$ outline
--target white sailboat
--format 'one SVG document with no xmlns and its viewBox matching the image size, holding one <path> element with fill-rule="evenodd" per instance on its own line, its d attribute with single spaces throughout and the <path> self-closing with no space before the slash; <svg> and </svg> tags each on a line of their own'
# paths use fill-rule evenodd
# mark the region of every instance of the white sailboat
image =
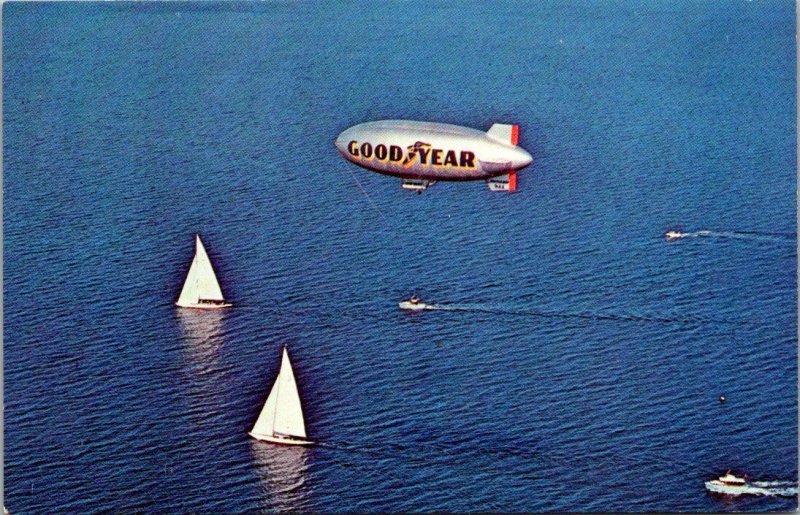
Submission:
<svg viewBox="0 0 800 515">
<path fill-rule="evenodd" d="M 314 442 L 306 438 L 304 419 L 298 391 L 293 371 L 286 346 L 284 346 L 280 371 L 253 429 L 248 433 L 254 438 L 275 443 L 291 445 L 310 445 Z"/>
<path fill-rule="evenodd" d="M 219 284 L 208 256 L 198 234 L 196 234 L 196 252 L 188 273 L 182 290 L 176 305 L 180 307 L 208 309 L 216 309 L 229 307 L 233 305 L 225 302 Z"/>
</svg>

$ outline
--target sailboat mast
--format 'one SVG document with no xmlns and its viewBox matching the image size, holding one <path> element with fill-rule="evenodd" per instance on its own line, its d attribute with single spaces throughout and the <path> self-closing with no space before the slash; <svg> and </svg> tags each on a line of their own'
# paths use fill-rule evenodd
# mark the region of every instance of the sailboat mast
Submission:
<svg viewBox="0 0 800 515">
<path fill-rule="evenodd" d="M 275 400 L 273 412 L 271 433 L 274 437 L 275 431 L 275 425 L 277 418 L 277 412 L 279 403 L 280 395 L 280 389 L 281 375 L 283 372 L 282 362 L 276 382 L 275 391 Z"/>
<path fill-rule="evenodd" d="M 275 386 L 275 407 L 272 411 L 272 431 L 273 437 L 275 434 L 275 421 L 278 420 L 278 401 L 281 397 L 281 386 L 280 382 L 281 378 L 280 372 L 278 375 L 277 386 Z"/>
</svg>

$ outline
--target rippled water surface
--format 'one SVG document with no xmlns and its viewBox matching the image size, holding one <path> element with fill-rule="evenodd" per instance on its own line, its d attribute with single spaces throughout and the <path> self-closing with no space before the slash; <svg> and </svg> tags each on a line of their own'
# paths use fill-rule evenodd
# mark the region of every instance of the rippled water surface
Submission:
<svg viewBox="0 0 800 515">
<path fill-rule="evenodd" d="M 445 3 L 183 3 L 3 4 L 5 502 L 13 514 L 133 510 L 180 512 L 282 510 L 762 511 L 796 509 L 796 496 L 719 497 L 705 491 L 704 482 L 731 469 L 782 491 L 797 480 L 796 164 L 794 3 L 786 1 L 624 2 Z M 331 144 L 340 131 L 362 121 L 388 118 L 431 120 L 487 129 L 495 122 L 521 124 L 521 145 L 535 156 L 514 195 L 490 193 L 482 183 L 438 184 L 419 197 L 401 190 L 397 180 L 353 168 Z M 321 443 L 308 449 L 276 447 L 247 437 L 278 369 L 282 344 L 289 344 L 311 435 Z M 194 232 L 200 232 L 234 309 L 219 313 L 180 311 L 173 306 L 191 258 Z M 437 305 L 431 312 L 401 313 L 395 303 L 413 291 Z M 671 228 L 692 235 L 673 242 L 662 237 Z"/>
</svg>

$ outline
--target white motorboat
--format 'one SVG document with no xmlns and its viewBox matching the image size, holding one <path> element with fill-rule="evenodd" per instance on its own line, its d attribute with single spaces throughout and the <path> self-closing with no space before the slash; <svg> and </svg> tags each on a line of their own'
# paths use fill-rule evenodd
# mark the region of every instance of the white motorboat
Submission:
<svg viewBox="0 0 800 515">
<path fill-rule="evenodd" d="M 735 476 L 729 470 L 725 475 L 713 480 L 705 482 L 705 485 L 708 490 L 713 492 L 720 493 L 738 495 L 746 492 L 746 488 L 748 485 L 745 479 Z"/>
<path fill-rule="evenodd" d="M 233 306 L 225 301 L 211 263 L 198 234 L 196 238 L 196 251 L 182 290 L 176 305 L 183 308 L 217 309 Z"/>
<path fill-rule="evenodd" d="M 407 310 L 419 310 L 432 309 L 432 305 L 424 303 L 416 295 L 412 295 L 408 300 L 402 301 L 398 304 L 400 309 Z"/>
<path fill-rule="evenodd" d="M 313 441 L 307 439 L 303 414 L 298 390 L 293 371 L 286 346 L 284 346 L 280 371 L 258 418 L 249 435 L 256 439 L 286 445 L 313 445 Z"/>
<path fill-rule="evenodd" d="M 685 234 L 679 231 L 670 230 L 665 233 L 665 237 L 668 239 L 677 239 L 682 238 L 686 235 Z"/>
</svg>

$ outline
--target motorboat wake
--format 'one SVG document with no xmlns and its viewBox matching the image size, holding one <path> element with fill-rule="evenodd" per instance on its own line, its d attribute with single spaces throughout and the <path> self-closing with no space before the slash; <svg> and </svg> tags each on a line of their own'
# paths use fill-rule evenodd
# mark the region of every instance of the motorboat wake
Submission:
<svg viewBox="0 0 800 515">
<path fill-rule="evenodd" d="M 769 233 L 750 231 L 723 231 L 703 230 L 691 231 L 669 230 L 664 233 L 664 237 L 668 240 L 675 240 L 693 238 L 717 238 L 743 240 L 768 241 L 779 242 L 792 241 L 796 241 L 796 235 L 785 233 Z"/>
</svg>

